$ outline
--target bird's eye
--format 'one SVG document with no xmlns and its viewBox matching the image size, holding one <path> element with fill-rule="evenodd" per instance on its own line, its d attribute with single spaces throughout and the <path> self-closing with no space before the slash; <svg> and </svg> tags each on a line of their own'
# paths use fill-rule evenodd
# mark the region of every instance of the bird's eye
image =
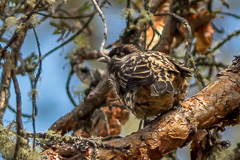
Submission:
<svg viewBox="0 0 240 160">
<path fill-rule="evenodd" d="M 120 59 L 124 57 L 126 55 L 124 53 L 120 52 L 121 53 L 116 53 L 111 57 L 114 59 Z"/>
<path fill-rule="evenodd" d="M 121 52 L 121 53 L 116 56 L 119 58 L 120 58 L 124 57 L 124 53 Z"/>
</svg>

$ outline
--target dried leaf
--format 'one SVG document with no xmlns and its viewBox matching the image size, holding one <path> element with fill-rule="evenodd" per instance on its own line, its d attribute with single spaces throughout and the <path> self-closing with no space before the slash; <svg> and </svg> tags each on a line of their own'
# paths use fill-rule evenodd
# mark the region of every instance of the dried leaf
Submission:
<svg viewBox="0 0 240 160">
<path fill-rule="evenodd" d="M 80 134 L 85 137 L 91 137 L 92 135 L 97 136 L 105 137 L 108 136 L 107 126 L 108 126 L 109 130 L 109 133 L 111 136 L 120 134 L 122 130 L 122 125 L 126 123 L 126 122 L 129 118 L 129 113 L 127 109 L 125 109 L 118 107 L 113 107 L 116 106 L 122 106 L 121 102 L 118 101 L 116 94 L 112 91 L 111 92 L 110 91 L 106 100 L 106 106 L 101 109 L 96 109 L 93 113 L 90 118 L 91 120 L 91 125 L 87 124 L 84 123 L 84 122 L 76 126 L 76 128 L 74 132 L 74 135 L 80 135 Z M 107 119 L 107 125 L 106 123 L 105 119 Z"/>
<path fill-rule="evenodd" d="M 201 54 L 206 52 L 207 50 L 211 45 L 213 41 L 213 36 L 214 30 L 211 25 L 211 22 L 214 17 L 215 19 L 215 15 L 214 13 L 210 13 L 208 10 L 204 10 L 202 11 L 187 17 L 186 19 L 188 20 L 194 34 L 197 38 L 196 47 L 196 51 Z"/>
<path fill-rule="evenodd" d="M 211 21 L 207 22 L 209 23 L 203 25 L 198 28 L 196 35 L 197 39 L 196 46 L 196 51 L 201 54 L 206 52 L 208 48 L 210 48 L 211 45 L 213 41 L 213 36 L 214 30 L 211 25 Z"/>
</svg>

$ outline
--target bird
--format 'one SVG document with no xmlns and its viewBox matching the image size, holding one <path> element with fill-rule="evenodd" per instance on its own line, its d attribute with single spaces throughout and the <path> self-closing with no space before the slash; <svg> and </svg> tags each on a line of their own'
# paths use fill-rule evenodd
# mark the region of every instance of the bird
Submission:
<svg viewBox="0 0 240 160">
<path fill-rule="evenodd" d="M 184 64 L 175 60 L 166 54 L 158 51 L 142 51 L 132 44 L 124 44 L 116 47 L 111 50 L 108 55 L 110 57 L 109 61 L 103 59 L 98 61 L 107 63 L 107 68 L 108 72 L 109 80 L 116 92 L 120 100 L 126 108 L 130 110 L 138 119 L 146 119 L 154 117 L 167 111 L 179 104 L 183 101 L 187 93 L 189 86 L 186 77 L 191 77 L 192 75 L 190 69 L 184 66 Z"/>
</svg>

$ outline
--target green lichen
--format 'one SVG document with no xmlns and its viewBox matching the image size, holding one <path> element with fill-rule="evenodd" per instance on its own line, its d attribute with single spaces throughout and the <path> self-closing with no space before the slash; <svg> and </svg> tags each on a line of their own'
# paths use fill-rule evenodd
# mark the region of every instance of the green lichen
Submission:
<svg viewBox="0 0 240 160">
<path fill-rule="evenodd" d="M 138 23 L 139 23 L 140 26 L 143 24 L 147 23 L 151 21 L 153 17 L 153 14 L 148 11 L 144 10 L 141 10 L 140 17 L 142 18 L 140 18 Z"/>
<path fill-rule="evenodd" d="M 0 150 L 3 158 L 9 160 L 13 160 L 14 158 L 15 149 L 16 145 L 16 134 L 10 130 L 9 129 L 5 129 L 1 124 L 0 127 Z M 40 158 L 38 149 L 34 151 L 31 148 L 28 143 L 28 140 L 24 138 L 20 137 L 19 140 L 19 148 L 17 156 L 17 159 L 22 160 L 39 160 Z"/>
<path fill-rule="evenodd" d="M 28 24 L 21 22 L 16 28 L 16 33 L 17 33 L 19 37 L 23 37 L 25 35 L 25 31 L 24 33 L 23 30 L 26 26 Z"/>
<path fill-rule="evenodd" d="M 0 125 L 0 150 L 2 154 L 2 157 L 8 159 L 13 159 L 13 157 L 15 149 L 15 143 L 12 139 L 11 137 L 12 135 L 4 129 L 2 125 Z"/>
<path fill-rule="evenodd" d="M 143 25 L 148 23 L 152 20 L 153 16 L 153 14 L 148 11 L 144 10 L 141 10 L 139 16 L 137 24 L 135 24 L 131 23 L 129 27 L 130 31 L 131 29 L 135 29 L 135 28 L 139 30 L 143 27 Z M 128 17 L 126 18 L 133 19 L 137 16 L 137 14 L 135 10 L 131 8 L 126 8 L 128 9 L 123 9 L 122 11 L 122 15 L 124 18 Z"/>
<path fill-rule="evenodd" d="M 210 160 L 223 160 L 230 159 L 234 159 L 234 155 L 233 151 L 229 149 L 224 149 L 226 150 L 215 150 L 214 152 L 209 159 Z"/>
<path fill-rule="evenodd" d="M 102 137 L 97 137 L 96 142 L 97 144 L 101 144 L 102 142 Z"/>
<path fill-rule="evenodd" d="M 122 11 L 121 16 L 124 18 L 128 17 L 132 18 L 136 15 L 136 11 L 134 9 L 130 8 L 124 8 Z"/>
<path fill-rule="evenodd" d="M 211 150 L 210 149 L 211 156 L 210 154 L 209 160 L 221 160 L 230 159 L 234 159 L 234 152 L 229 148 L 231 144 L 230 143 L 229 141 L 221 141 L 217 140 L 217 141 L 213 143 L 213 146 Z"/>
<path fill-rule="evenodd" d="M 35 7 L 36 3 L 36 0 L 29 0 L 25 1 L 28 2 L 26 3 L 33 7 Z"/>
<path fill-rule="evenodd" d="M 18 24 L 16 28 L 16 33 L 17 33 L 19 37 L 21 37 L 25 35 L 25 32 L 22 31 L 26 29 L 26 27 L 30 26 L 34 26 L 35 27 L 39 24 L 38 15 L 32 15 L 27 21 L 23 21 Z M 20 18 L 23 19 L 28 18 L 24 15 Z"/>
<path fill-rule="evenodd" d="M 17 22 L 18 22 L 16 17 L 10 16 L 12 17 L 8 17 L 5 21 L 5 26 L 8 31 L 10 31 L 10 29 L 16 26 Z"/>
<path fill-rule="evenodd" d="M 47 1 L 50 5 L 54 5 L 56 2 L 56 0 L 47 0 Z"/>
<path fill-rule="evenodd" d="M 55 131 L 49 130 L 46 134 L 45 138 L 43 139 L 41 138 L 37 140 L 41 141 L 39 142 L 44 145 L 44 144 L 48 144 L 50 142 L 54 142 L 52 141 L 56 142 L 60 142 L 63 141 L 64 138 L 61 134 L 61 133 Z"/>
<path fill-rule="evenodd" d="M 29 22 L 30 22 L 32 26 L 36 27 L 40 22 L 38 19 L 39 17 L 39 15 L 35 14 L 34 15 L 33 14 L 29 20 Z"/>
<path fill-rule="evenodd" d="M 28 94 L 29 97 L 31 98 L 34 93 L 36 97 L 38 97 L 38 93 L 40 93 L 36 90 L 38 89 L 32 89 Z"/>
</svg>

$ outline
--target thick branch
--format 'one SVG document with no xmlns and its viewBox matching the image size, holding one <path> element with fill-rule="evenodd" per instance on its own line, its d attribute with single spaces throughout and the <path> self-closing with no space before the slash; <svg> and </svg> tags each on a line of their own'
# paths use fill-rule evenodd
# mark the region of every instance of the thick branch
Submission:
<svg viewBox="0 0 240 160">
<path fill-rule="evenodd" d="M 156 48 L 153 50 L 156 50 L 164 53 L 169 54 L 172 52 L 172 44 L 175 33 L 176 35 L 177 26 L 178 25 L 176 25 L 178 21 L 173 17 L 169 16 L 166 19 L 165 24 L 163 30 L 163 31 L 160 42 Z"/>
<path fill-rule="evenodd" d="M 11 74 L 10 67 L 8 67 L 12 64 L 10 64 L 10 60 L 8 58 L 7 60 L 4 64 L 3 66 L 3 70 L 1 78 L 1 82 L 0 95 L 0 123 L 3 124 L 2 121 L 3 116 L 5 112 L 5 110 L 8 105 L 8 100 L 10 96 L 9 90 L 10 86 L 11 78 Z"/>
<path fill-rule="evenodd" d="M 105 76 L 104 80 L 100 82 L 94 90 L 83 100 L 81 104 L 73 109 L 73 111 L 72 111 L 66 115 L 60 118 L 49 128 L 49 130 L 62 131 L 64 131 L 71 130 L 74 125 L 78 123 L 78 121 L 84 118 L 89 115 L 92 111 L 98 107 L 105 101 L 106 97 L 105 97 L 110 89 L 110 85 L 108 83 L 108 78 L 109 77 Z"/>
<path fill-rule="evenodd" d="M 106 142 L 107 144 L 121 147 L 128 148 L 131 154 L 136 156 L 132 158 L 140 158 L 139 156 L 147 155 L 151 159 L 158 159 L 178 148 L 187 145 L 191 140 L 200 141 L 205 135 L 205 129 L 216 127 L 224 127 L 227 125 L 234 125 L 239 123 L 239 116 L 240 98 L 239 73 L 234 73 L 231 71 L 226 71 L 219 74 L 219 78 L 214 82 L 209 85 L 200 92 L 194 96 L 185 100 L 181 107 L 164 115 L 156 120 L 150 125 L 139 132 L 123 138 Z M 110 150 L 104 149 L 100 149 L 99 154 L 102 159 L 108 159 L 112 157 L 126 157 L 121 152 L 116 153 Z M 233 114 L 237 112 L 238 114 Z"/>
<path fill-rule="evenodd" d="M 167 154 L 180 147 L 183 147 L 192 141 L 200 141 L 207 135 L 206 129 L 210 129 L 216 127 L 223 129 L 224 126 L 235 125 L 239 123 L 240 91 L 239 78 L 240 80 L 239 69 L 239 60 L 232 68 L 218 74 L 218 79 L 210 84 L 197 94 L 192 97 L 185 100 L 177 110 L 170 111 L 155 120 L 143 129 L 126 137 L 108 140 L 102 142 L 103 147 L 105 145 L 126 149 L 131 155 L 132 159 L 159 159 Z M 100 159 L 129 159 L 129 157 L 124 153 L 116 149 L 100 147 L 98 151 L 98 155 Z M 59 154 L 64 157 L 69 150 Z M 79 151 L 72 149 L 71 153 Z"/>
</svg>

